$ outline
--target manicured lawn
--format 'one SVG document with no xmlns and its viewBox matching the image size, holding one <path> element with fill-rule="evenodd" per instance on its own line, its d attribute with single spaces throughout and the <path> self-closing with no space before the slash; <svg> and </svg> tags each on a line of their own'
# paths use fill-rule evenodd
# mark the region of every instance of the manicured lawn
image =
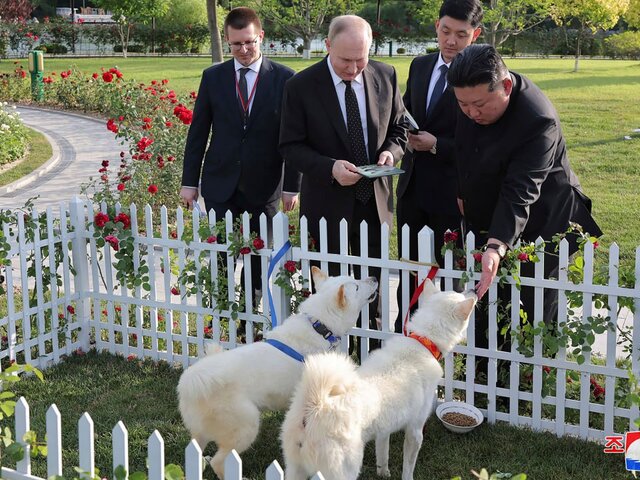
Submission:
<svg viewBox="0 0 640 480">
<path fill-rule="evenodd" d="M 606 236 L 606 243 L 618 241 L 626 258 L 633 258 L 635 249 L 640 243 L 640 189 L 637 184 L 640 172 L 638 153 L 640 149 L 640 134 L 631 133 L 633 129 L 640 128 L 640 103 L 637 96 L 640 91 L 640 61 L 582 60 L 580 72 L 572 73 L 573 59 L 506 59 L 508 67 L 529 76 L 546 92 L 559 111 L 568 144 L 570 160 L 583 185 L 585 191 L 594 201 L 594 213 Z M 46 58 L 45 63 L 46 72 L 65 70 L 76 64 L 80 70 L 90 73 L 116 65 L 121 68 L 127 78 L 133 78 L 142 82 L 165 78 L 170 80 L 169 86 L 180 92 L 197 90 L 202 69 L 210 65 L 209 57 L 155 58 L 131 58 L 109 57 L 86 59 Z M 411 57 L 378 58 L 394 65 L 397 70 L 401 89 L 404 90 Z M 298 58 L 278 59 L 298 71 L 318 60 L 305 61 Z M 11 60 L 1 60 L 0 72 L 8 72 L 16 68 Z M 632 140 L 623 140 L 625 135 L 631 136 Z"/>
<path fill-rule="evenodd" d="M 73 452 L 77 445 L 77 420 L 86 410 L 95 423 L 96 464 L 103 476 L 111 478 L 111 429 L 121 419 L 129 430 L 130 472 L 145 470 L 148 438 L 156 428 L 165 440 L 165 462 L 183 465 L 185 447 L 190 439 L 180 420 L 175 390 L 181 371 L 163 363 L 130 361 L 112 355 L 91 353 L 82 357 L 74 356 L 64 363 L 45 371 L 45 383 L 33 378 L 19 382 L 15 388 L 30 402 L 31 426 L 41 440 L 45 435 L 45 413 L 51 402 L 56 404 L 62 416 L 65 476 L 73 475 L 72 467 L 78 464 L 78 457 Z M 543 434 L 504 425 L 482 425 L 470 434 L 462 436 L 448 432 L 433 415 L 429 422 L 418 461 L 415 478 L 422 480 L 449 479 L 457 475 L 470 480 L 470 469 L 488 468 L 492 472 L 528 473 L 528 478 L 561 480 L 588 479 L 620 480 L 629 478 L 621 455 L 607 455 L 602 452 L 603 445 L 569 438 L 560 438 L 548 433 Z M 279 437 L 279 427 L 283 417 L 281 413 L 265 413 L 260 436 L 252 448 L 243 455 L 245 477 L 251 479 L 264 478 L 263 469 L 275 458 L 282 464 Z M 402 433 L 392 437 L 391 478 L 401 478 Z M 376 478 L 373 444 L 368 444 L 361 479 Z M 46 463 L 40 458 L 33 461 L 33 474 L 41 476 L 46 474 Z M 206 469 L 203 476 L 209 479 L 214 477 L 211 469 Z M 210 445 L 204 454 L 212 454 L 214 448 Z"/>
<path fill-rule="evenodd" d="M 43 135 L 33 130 L 29 129 L 29 138 L 30 150 L 25 159 L 9 169 L 0 173 L 0 186 L 4 186 L 17 180 L 37 169 L 51 157 L 52 153 L 51 146 Z"/>
</svg>

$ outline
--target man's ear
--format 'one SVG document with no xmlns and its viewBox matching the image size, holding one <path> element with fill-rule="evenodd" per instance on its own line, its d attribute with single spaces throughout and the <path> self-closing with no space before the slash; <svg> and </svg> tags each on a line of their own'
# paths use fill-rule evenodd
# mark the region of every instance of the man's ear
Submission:
<svg viewBox="0 0 640 480">
<path fill-rule="evenodd" d="M 502 80 L 502 84 L 505 92 L 505 96 L 510 96 L 513 86 L 513 82 L 510 74 L 504 79 Z"/>
<path fill-rule="evenodd" d="M 329 38 L 326 38 L 325 41 L 325 45 L 327 49 L 327 52 L 330 53 L 330 48 L 331 46 Z"/>
<path fill-rule="evenodd" d="M 319 290 L 327 278 L 327 275 L 317 267 L 316 266 L 312 266 L 311 268 L 312 278 L 316 289 Z"/>
<path fill-rule="evenodd" d="M 482 28 L 481 27 L 477 27 L 473 32 L 472 37 L 472 43 L 475 42 L 481 33 L 482 32 Z"/>
</svg>

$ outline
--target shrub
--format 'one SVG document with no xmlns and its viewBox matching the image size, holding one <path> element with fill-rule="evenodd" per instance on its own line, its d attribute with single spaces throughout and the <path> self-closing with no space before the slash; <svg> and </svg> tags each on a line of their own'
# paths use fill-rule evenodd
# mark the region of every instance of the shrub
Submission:
<svg viewBox="0 0 640 480">
<path fill-rule="evenodd" d="M 626 32 L 608 37 L 605 41 L 606 50 L 608 55 L 614 58 L 619 58 L 640 59 L 640 31 L 626 31 Z"/>
<path fill-rule="evenodd" d="M 397 54 L 401 54 L 401 55 L 406 53 L 406 49 L 402 47 L 398 47 L 400 48 L 397 48 L 396 52 Z"/>
<path fill-rule="evenodd" d="M 127 49 L 128 53 L 146 53 L 147 49 L 144 45 L 131 44 L 126 47 L 128 48 Z M 116 53 L 122 53 L 122 45 L 114 45 L 113 50 Z"/>
<path fill-rule="evenodd" d="M 302 54 L 304 50 L 304 46 L 303 45 L 299 45 L 296 49 L 296 50 L 298 54 Z"/>
<path fill-rule="evenodd" d="M 40 50 L 49 54 L 65 54 L 68 52 L 68 48 L 65 46 L 60 44 L 52 43 L 50 44 L 42 44 L 37 48 Z"/>
<path fill-rule="evenodd" d="M 24 126 L 17 112 L 10 112 L 7 103 L 5 102 L 0 104 L 0 167 L 20 159 L 26 154 L 28 147 L 27 134 L 28 130 Z"/>
</svg>

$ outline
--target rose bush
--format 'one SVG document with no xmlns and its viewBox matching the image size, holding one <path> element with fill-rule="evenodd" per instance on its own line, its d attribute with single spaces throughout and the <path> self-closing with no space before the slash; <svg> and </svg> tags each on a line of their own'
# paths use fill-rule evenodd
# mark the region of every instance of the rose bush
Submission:
<svg viewBox="0 0 640 480">
<path fill-rule="evenodd" d="M 22 122 L 17 112 L 13 111 L 6 102 L 0 102 L 0 168 L 6 165 L 21 159 L 26 155 L 28 148 L 28 131 Z"/>
</svg>

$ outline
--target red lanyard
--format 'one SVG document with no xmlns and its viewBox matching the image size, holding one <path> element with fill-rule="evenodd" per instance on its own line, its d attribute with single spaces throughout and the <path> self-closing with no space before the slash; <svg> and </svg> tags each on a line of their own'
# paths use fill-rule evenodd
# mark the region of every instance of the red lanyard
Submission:
<svg viewBox="0 0 640 480">
<path fill-rule="evenodd" d="M 241 103 L 242 108 L 246 117 L 249 112 L 249 107 L 254 96 L 259 79 L 259 74 L 257 74 L 256 79 L 253 86 L 248 98 L 245 104 L 245 98 L 244 100 L 239 87 L 238 76 L 234 70 L 234 75 L 236 90 Z M 246 73 L 245 78 L 246 80 Z"/>
<path fill-rule="evenodd" d="M 424 288 L 425 283 L 427 279 L 433 280 L 438 270 L 438 266 L 432 266 L 428 274 L 425 278 L 415 290 L 413 295 L 403 323 L 403 332 L 404 336 L 408 336 L 407 325 L 412 307 L 417 303 L 422 292 Z"/>
</svg>

